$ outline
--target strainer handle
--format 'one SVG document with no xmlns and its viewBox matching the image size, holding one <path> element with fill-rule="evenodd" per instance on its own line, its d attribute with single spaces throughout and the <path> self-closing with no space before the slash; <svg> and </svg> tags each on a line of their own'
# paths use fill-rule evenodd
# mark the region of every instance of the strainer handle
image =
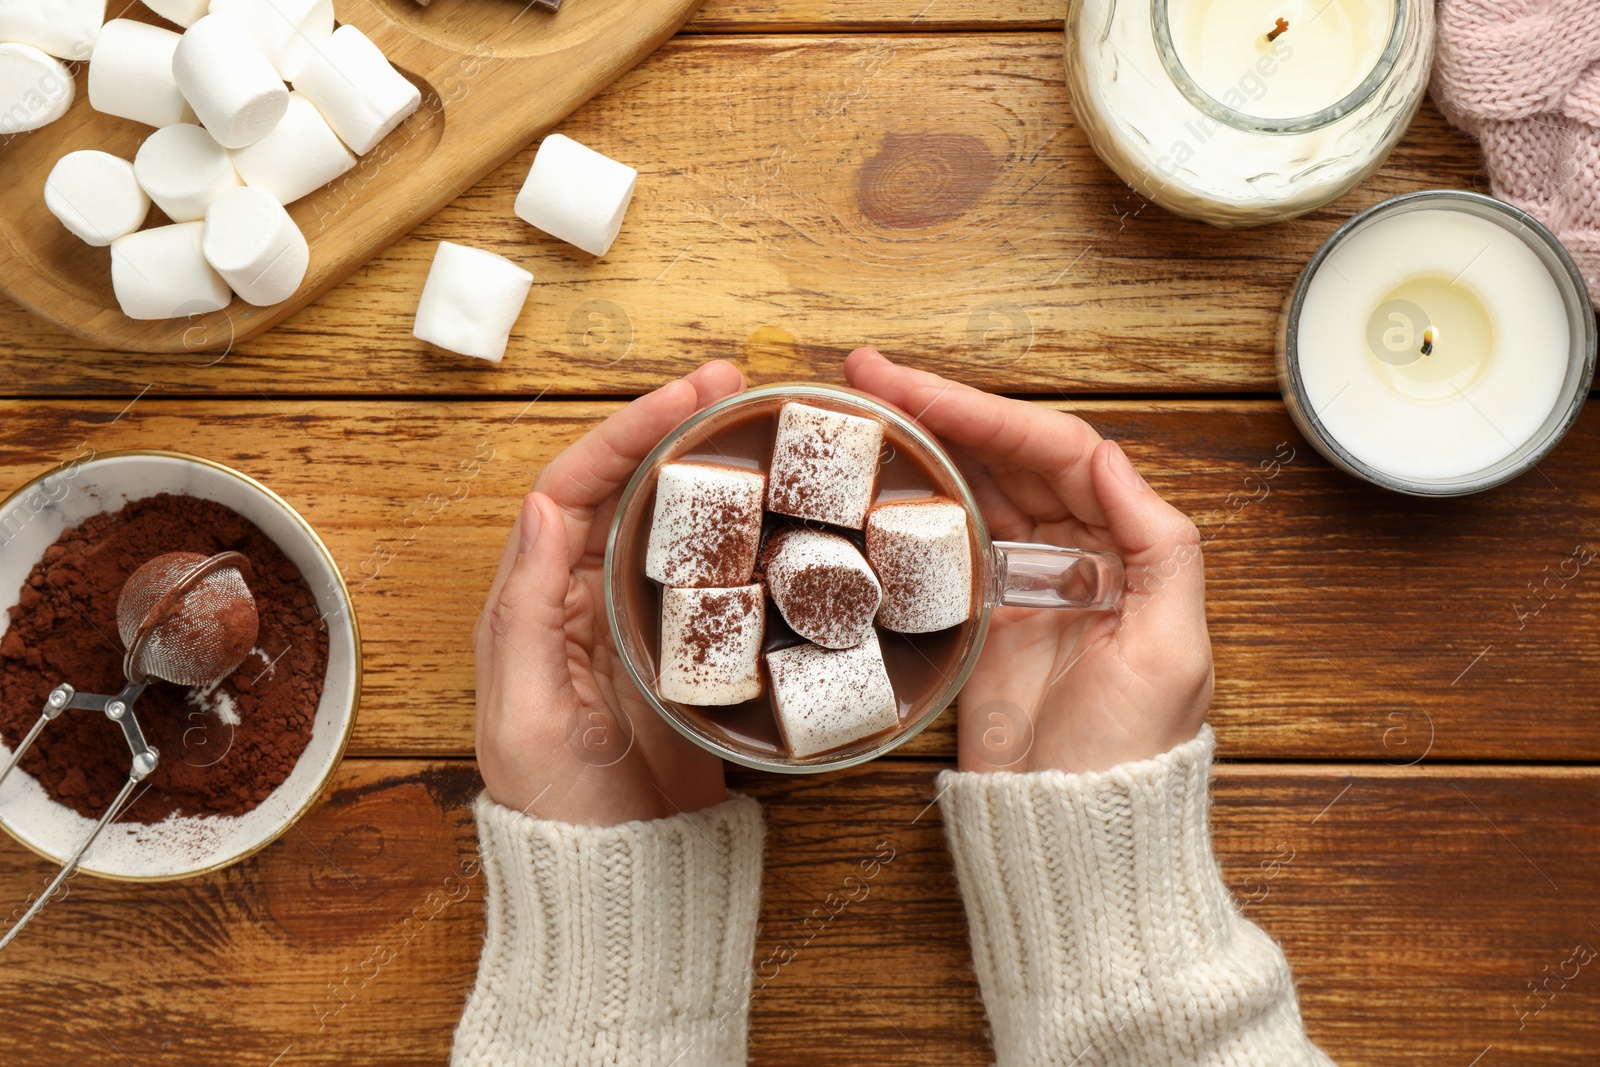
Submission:
<svg viewBox="0 0 1600 1067">
<path fill-rule="evenodd" d="M 0 786 L 6 778 L 35 741 L 46 725 L 52 721 L 73 705 L 76 694 L 74 689 L 69 685 L 62 684 L 57 686 L 48 696 L 41 716 L 13 751 L 3 770 L 0 770 Z"/>
</svg>

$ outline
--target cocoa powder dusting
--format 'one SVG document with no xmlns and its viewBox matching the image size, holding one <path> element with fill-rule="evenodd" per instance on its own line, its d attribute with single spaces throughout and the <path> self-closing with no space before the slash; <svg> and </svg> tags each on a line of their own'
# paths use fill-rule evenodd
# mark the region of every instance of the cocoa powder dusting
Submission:
<svg viewBox="0 0 1600 1067">
<path fill-rule="evenodd" d="M 172 814 L 237 816 L 253 809 L 288 777 L 309 742 L 328 664 L 328 635 L 308 583 L 272 541 L 253 524 L 223 505 L 189 496 L 162 494 L 128 503 L 119 513 L 98 515 L 61 535 L 29 574 L 0 643 L 0 738 L 13 747 L 38 718 L 47 694 L 62 682 L 83 692 L 113 694 L 124 686 L 115 608 L 125 580 L 141 565 L 160 554 L 182 551 L 211 555 L 230 550 L 242 552 L 253 565 L 248 582 L 260 621 L 252 650 L 232 676 L 206 692 L 153 681 L 134 708 L 149 743 L 160 752 L 159 764 L 124 815 L 123 822 L 155 823 Z M 97 712 L 72 709 L 47 726 L 20 765 L 41 783 L 49 796 L 88 817 L 98 818 L 125 782 L 131 757 L 119 727 Z"/>
</svg>

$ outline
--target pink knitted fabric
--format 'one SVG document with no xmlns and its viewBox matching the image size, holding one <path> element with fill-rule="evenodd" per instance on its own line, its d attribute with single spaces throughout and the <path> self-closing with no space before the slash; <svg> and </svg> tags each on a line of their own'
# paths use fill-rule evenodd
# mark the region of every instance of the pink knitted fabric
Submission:
<svg viewBox="0 0 1600 1067">
<path fill-rule="evenodd" d="M 1435 101 L 1449 121 L 1481 140 L 1494 195 L 1532 214 L 1557 234 L 1578 264 L 1593 296 L 1600 299 L 1600 0 L 1440 0 L 1438 11 L 1439 42 L 1432 88 Z"/>
</svg>

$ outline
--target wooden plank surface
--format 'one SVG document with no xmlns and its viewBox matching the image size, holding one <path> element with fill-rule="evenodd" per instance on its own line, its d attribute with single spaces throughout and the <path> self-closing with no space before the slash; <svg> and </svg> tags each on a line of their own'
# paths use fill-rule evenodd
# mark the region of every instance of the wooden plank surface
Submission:
<svg viewBox="0 0 1600 1067">
<path fill-rule="evenodd" d="M 1006 0 L 1003 4 L 978 0 L 707 0 L 683 33 L 790 32 L 823 29 L 833 32 L 854 31 L 910 31 L 919 32 L 988 29 L 1062 29 L 1068 6 L 1067 0 Z"/>
<path fill-rule="evenodd" d="M 0 368 L 0 395 L 248 394 L 634 394 L 713 355 L 741 356 L 756 381 L 797 379 L 868 341 L 989 389 L 1040 393 L 1275 392 L 1271 342 L 1279 307 L 1306 260 L 1344 218 L 1386 196 L 1423 187 L 1476 185 L 1479 159 L 1474 145 L 1428 108 L 1382 172 L 1355 193 L 1301 221 L 1229 234 L 1149 208 L 1096 159 L 1069 113 L 1059 32 L 984 34 L 679 37 L 562 125 L 561 131 L 641 169 L 639 190 L 614 251 L 598 261 L 534 232 L 512 216 L 512 202 L 533 157 L 528 148 L 289 322 L 225 355 L 154 356 L 98 351 L 7 304 L 0 311 L 9 357 Z M 481 245 L 523 263 L 537 278 L 505 363 L 497 367 L 434 350 L 411 337 L 413 313 L 437 240 Z M 196 347 L 227 340 L 197 321 Z"/>
<path fill-rule="evenodd" d="M 220 874 L 166 886 L 137 887 L 80 878 L 8 952 L 0 983 L 10 1025 L 0 1028 L 0 1061 L 11 1063 L 298 1065 L 441 1064 L 474 975 L 482 931 L 482 874 L 462 873 L 476 847 L 469 806 L 478 784 L 470 762 L 349 760 L 324 803 L 266 852 Z M 1594 976 L 1585 971 L 1538 1002 L 1527 991 L 1561 969 L 1576 944 L 1600 941 L 1600 829 L 1589 815 L 1600 770 L 1570 769 L 1303 767 L 1223 767 L 1215 790 L 1217 846 L 1229 883 L 1252 917 L 1282 942 L 1295 971 L 1309 1031 L 1343 1067 L 1406 1064 L 1589 1064 L 1600 1033 Z M 751 1061 L 764 1066 L 813 1064 L 820 1048 L 831 1065 L 988 1064 L 966 933 L 933 798 L 934 763 L 887 761 L 852 771 L 801 780 L 742 773 L 734 784 L 764 801 L 769 827 Z M 0 895 L 19 901 L 48 873 L 33 855 L 0 841 Z M 804 924 L 833 892 L 859 898 L 827 922 Z M 889 857 L 863 882 L 860 861 Z"/>
<path fill-rule="evenodd" d="M 1590 564 L 1600 544 L 1591 516 L 1600 501 L 1600 416 L 1591 411 L 1538 473 L 1467 501 L 1419 501 L 1381 492 L 1333 471 L 1303 444 L 1276 401 L 1096 401 L 1075 408 L 1120 441 L 1157 489 L 1194 517 L 1207 539 L 1210 615 L 1219 676 L 1214 711 L 1227 756 L 1260 759 L 1365 759 L 1403 763 L 1422 758 L 1559 760 L 1600 759 L 1600 651 L 1593 638 L 1600 616 L 1600 596 Z M 220 460 L 262 480 L 297 506 L 323 535 L 353 589 L 364 638 L 366 686 L 352 751 L 360 754 L 471 755 L 472 672 L 469 635 L 519 499 L 543 464 L 617 405 L 543 401 L 433 403 L 264 400 L 203 403 L 147 399 L 0 403 L 0 490 L 8 491 L 60 459 L 123 447 L 172 448 Z M 947 718 L 910 746 L 911 753 L 949 756 L 954 724 Z"/>
</svg>

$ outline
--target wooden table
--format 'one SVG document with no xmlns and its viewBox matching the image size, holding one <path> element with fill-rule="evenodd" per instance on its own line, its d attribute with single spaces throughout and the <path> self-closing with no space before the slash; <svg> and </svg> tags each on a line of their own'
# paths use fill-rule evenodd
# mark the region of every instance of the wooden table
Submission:
<svg viewBox="0 0 1600 1067">
<path fill-rule="evenodd" d="M 538 467 L 621 402 L 715 355 L 736 358 L 753 381 L 839 377 L 842 355 L 860 342 L 979 385 L 1079 411 L 1121 441 L 1158 489 L 1195 516 L 1207 538 L 1221 756 L 1214 824 L 1229 883 L 1292 960 L 1310 1033 L 1342 1064 L 1592 1064 L 1600 1043 L 1600 974 L 1550 980 L 1579 943 L 1600 941 L 1600 648 L 1600 591 L 1565 560 L 1600 543 L 1600 419 L 1591 412 L 1538 473 L 1469 501 L 1410 501 L 1367 488 L 1329 469 L 1290 427 L 1273 383 L 1271 335 L 1279 305 L 1305 259 L 1345 217 L 1395 192 L 1437 186 L 1484 188 L 1477 150 L 1428 108 L 1378 178 L 1312 217 L 1247 233 L 1220 233 L 1147 206 L 1098 163 L 1070 115 L 1062 79 L 1062 0 L 711 0 L 687 31 L 562 126 L 565 133 L 640 168 L 639 192 L 617 247 L 599 263 L 516 224 L 510 206 L 532 154 L 526 150 L 311 308 L 227 356 L 158 357 L 96 351 L 8 306 L 1 307 L 0 492 L 80 448 L 173 447 L 231 463 L 277 489 L 319 528 L 350 579 L 366 640 L 366 692 L 350 754 L 320 807 L 260 856 L 209 878 L 149 889 L 82 880 L 4 959 L 0 1061 L 9 1064 L 443 1064 L 479 951 L 482 887 L 451 900 L 444 880 L 474 848 L 470 630 L 516 504 Z M 797 780 L 738 772 L 733 782 L 764 800 L 771 834 L 757 960 L 795 954 L 754 1000 L 755 1064 L 986 1064 L 984 1025 L 930 781 L 954 756 L 948 721 L 892 757 L 850 772 Z M 504 251 L 535 270 L 536 284 L 504 366 L 458 360 L 411 339 L 411 313 L 438 239 Z M 881 841 L 896 855 L 859 901 L 814 934 L 800 924 Z M 0 840 L 0 895 L 20 902 L 48 873 L 30 853 Z M 487 456 L 467 495 L 436 513 L 423 502 L 470 458 Z M 1264 484 L 1258 465 L 1284 446 L 1294 458 Z"/>
</svg>

